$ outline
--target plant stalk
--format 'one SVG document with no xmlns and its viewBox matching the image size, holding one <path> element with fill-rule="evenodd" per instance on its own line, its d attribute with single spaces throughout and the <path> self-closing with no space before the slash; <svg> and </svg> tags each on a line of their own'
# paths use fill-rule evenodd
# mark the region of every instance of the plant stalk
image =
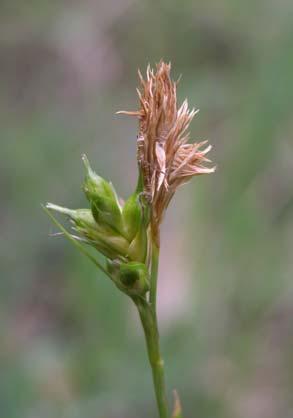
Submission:
<svg viewBox="0 0 293 418">
<path fill-rule="evenodd" d="M 159 259 L 159 247 L 153 239 L 152 246 L 151 273 L 150 282 L 150 290 L 149 303 L 147 300 L 140 298 L 134 300 L 138 309 L 145 336 L 149 361 L 152 369 L 152 374 L 158 409 L 160 418 L 168 418 L 168 408 L 165 385 L 164 368 L 164 363 L 160 353 L 159 336 L 156 309 L 157 283 Z"/>
<path fill-rule="evenodd" d="M 159 339 L 159 335 L 156 315 L 150 304 L 146 300 L 137 298 L 134 301 L 138 309 L 145 336 L 147 347 L 149 361 L 152 369 L 152 374 L 158 409 L 160 418 L 168 418 L 168 409 L 165 385 L 164 368 L 164 364 L 160 352 Z"/>
<path fill-rule="evenodd" d="M 159 248 L 155 243 L 153 240 L 152 245 L 152 249 L 151 268 L 150 289 L 150 304 L 155 316 L 156 318 L 156 309 L 157 289 L 158 268 L 159 264 Z"/>
</svg>

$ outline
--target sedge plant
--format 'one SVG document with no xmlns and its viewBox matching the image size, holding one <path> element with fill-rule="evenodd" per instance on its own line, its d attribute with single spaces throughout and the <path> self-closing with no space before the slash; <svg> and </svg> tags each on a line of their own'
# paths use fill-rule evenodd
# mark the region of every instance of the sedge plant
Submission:
<svg viewBox="0 0 293 418">
<path fill-rule="evenodd" d="M 82 157 L 86 172 L 83 189 L 89 204 L 88 208 L 74 210 L 48 203 L 44 209 L 63 234 L 107 276 L 121 292 L 128 296 L 136 306 L 144 331 L 149 361 L 151 368 L 159 418 L 170 418 L 165 387 L 164 364 L 160 349 L 156 308 L 157 304 L 157 286 L 160 249 L 160 227 L 166 210 L 177 188 L 195 176 L 214 172 L 215 168 L 205 165 L 211 161 L 205 156 L 212 147 L 205 142 L 189 143 L 188 128 L 197 111 L 193 109 L 189 111 L 187 99 L 178 108 L 176 93 L 177 83 L 170 78 L 171 65 L 161 61 L 153 71 L 148 65 L 145 80 L 139 71 L 138 73 L 142 89 L 137 90 L 139 99 L 139 111 L 121 111 L 117 113 L 138 117 L 139 131 L 137 137 L 137 152 L 138 178 L 135 191 L 123 204 L 112 184 L 94 172 L 86 156 Z M 67 216 L 72 224 L 72 231 L 68 232 L 52 213 L 58 212 Z M 175 402 L 171 418 L 181 418 L 182 414 L 179 398 L 175 392 Z M 86 247 L 93 247 L 106 259 L 103 265 Z"/>
</svg>

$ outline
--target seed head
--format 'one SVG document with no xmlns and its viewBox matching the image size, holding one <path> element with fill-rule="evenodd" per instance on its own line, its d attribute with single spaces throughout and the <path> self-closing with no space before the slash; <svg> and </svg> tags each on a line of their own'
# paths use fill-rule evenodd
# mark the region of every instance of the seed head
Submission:
<svg viewBox="0 0 293 418">
<path fill-rule="evenodd" d="M 207 141 L 196 143 L 188 143 L 189 137 L 188 129 L 191 121 L 198 111 L 194 109 L 190 110 L 186 99 L 178 109 L 176 93 L 177 82 L 172 81 L 170 77 L 171 63 L 167 64 L 161 61 L 157 66 L 155 71 L 148 66 L 145 80 L 139 71 L 138 73 L 141 85 L 141 90 L 137 89 L 140 105 L 140 110 L 130 112 L 126 111 L 117 112 L 138 117 L 139 121 L 139 133 L 137 139 L 137 156 L 139 168 L 143 179 L 144 193 L 152 208 L 151 222 L 154 229 L 158 229 L 165 211 L 177 187 L 189 181 L 193 176 L 215 172 L 215 167 L 208 167 L 204 164 L 211 161 L 205 158 L 212 145 L 205 146 Z"/>
</svg>

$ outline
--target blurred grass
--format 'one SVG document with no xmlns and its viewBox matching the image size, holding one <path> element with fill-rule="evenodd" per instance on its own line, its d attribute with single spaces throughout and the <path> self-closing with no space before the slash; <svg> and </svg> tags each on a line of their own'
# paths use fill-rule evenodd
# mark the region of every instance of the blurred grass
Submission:
<svg viewBox="0 0 293 418">
<path fill-rule="evenodd" d="M 292 102 L 293 90 L 292 21 L 293 3 L 283 0 L 279 2 L 201 1 L 150 1 L 138 2 L 125 0 L 118 2 L 33 2 L 23 5 L 15 1 L 0 3 L 0 112 L 1 134 L 0 173 L 1 200 L 0 213 L 1 232 L 0 333 L 1 339 L 0 410 L 3 417 L 123 418 L 156 416 L 155 408 L 144 344 L 135 313 L 129 303 L 62 238 L 47 238 L 54 229 L 39 207 L 47 200 L 78 207 L 85 203 L 80 187 L 83 171 L 79 156 L 85 151 L 101 175 L 111 179 L 124 198 L 132 191 L 136 175 L 135 152 L 136 121 L 113 116 L 116 110 L 136 108 L 136 70 L 162 58 L 173 61 L 174 79 L 182 73 L 179 91 L 180 99 L 188 98 L 191 105 L 202 109 L 192 126 L 192 138 L 209 138 L 214 145 L 213 158 L 219 169 L 213 177 L 197 179 L 178 194 L 164 225 L 163 244 L 169 248 L 162 261 L 160 294 L 162 335 L 170 400 L 173 386 L 179 390 L 186 417 L 221 418 L 288 418 L 292 416 L 292 271 L 292 200 Z M 175 296 L 181 293 L 188 295 L 183 310 Z M 180 277 L 173 276 L 180 265 Z"/>
</svg>

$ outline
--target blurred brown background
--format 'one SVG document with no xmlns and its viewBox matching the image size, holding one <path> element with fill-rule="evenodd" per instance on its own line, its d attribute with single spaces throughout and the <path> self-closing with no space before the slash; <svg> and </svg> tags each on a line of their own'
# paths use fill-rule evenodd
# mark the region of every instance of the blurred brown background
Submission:
<svg viewBox="0 0 293 418">
<path fill-rule="evenodd" d="M 129 302 L 64 239 L 47 237 L 55 230 L 39 206 L 47 200 L 73 207 L 82 207 L 86 203 L 80 188 L 84 173 L 80 157 L 85 151 L 97 172 L 112 181 L 122 196 L 130 195 L 136 180 L 136 120 L 114 115 L 118 109 L 136 109 L 137 67 L 144 71 L 149 62 L 153 65 L 162 58 L 173 63 L 173 79 L 183 74 L 179 87 L 180 101 L 187 96 L 191 105 L 202 109 L 191 126 L 193 140 L 208 138 L 214 146 L 212 157 L 219 169 L 215 175 L 196 178 L 176 195 L 164 224 L 162 260 L 160 268 L 159 307 L 163 351 L 167 370 L 168 395 L 175 386 L 181 395 L 185 417 L 218 418 L 291 418 L 293 414 L 293 286 L 292 282 L 293 262 L 293 140 L 292 108 L 293 96 L 293 2 L 288 0 L 271 1 L 207 0 L 144 0 L 29 1 L 2 0 L 0 6 L 0 111 L 1 133 L 0 171 L 1 280 L 0 285 L 0 416 L 4 418 L 146 418 L 157 416 L 143 338 L 135 312 Z"/>
</svg>

